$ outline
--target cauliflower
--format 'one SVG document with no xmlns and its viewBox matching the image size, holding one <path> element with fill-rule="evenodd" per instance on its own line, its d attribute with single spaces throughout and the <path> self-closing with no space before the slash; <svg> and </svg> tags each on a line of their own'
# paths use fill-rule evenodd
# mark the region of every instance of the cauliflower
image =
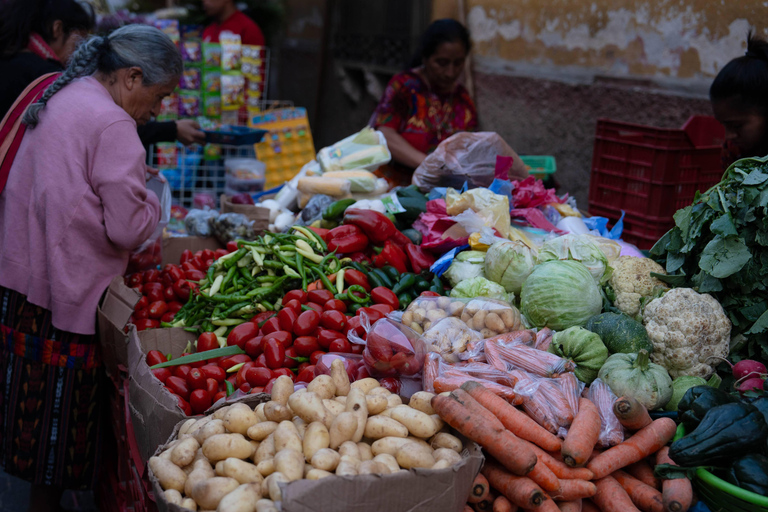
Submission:
<svg viewBox="0 0 768 512">
<path fill-rule="evenodd" d="M 708 294 L 700 294 L 689 288 L 676 288 L 667 292 L 663 297 L 652 300 L 644 309 L 643 322 L 654 348 L 651 357 L 653 362 L 666 368 L 670 375 L 674 378 L 685 375 L 707 378 L 713 373 L 720 358 L 727 357 L 729 350 L 731 323 L 718 301 Z"/>
<path fill-rule="evenodd" d="M 650 273 L 666 274 L 665 270 L 656 262 L 648 258 L 644 258 L 628 256 L 621 256 L 612 263 L 613 271 L 609 284 L 615 295 L 614 306 L 627 315 L 637 319 L 641 319 L 641 307 L 643 298 L 651 298 L 660 289 L 667 289 L 667 285 L 658 279 L 651 277 Z"/>
</svg>

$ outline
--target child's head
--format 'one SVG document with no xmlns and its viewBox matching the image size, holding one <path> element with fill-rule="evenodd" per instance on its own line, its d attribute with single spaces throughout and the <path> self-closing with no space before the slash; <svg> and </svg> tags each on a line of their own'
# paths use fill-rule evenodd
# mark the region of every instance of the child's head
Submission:
<svg viewBox="0 0 768 512">
<path fill-rule="evenodd" d="M 754 37 L 749 33 L 746 55 L 731 60 L 718 74 L 710 88 L 710 98 L 715 116 L 726 128 L 726 138 L 738 147 L 743 157 L 768 155 L 768 42 Z"/>
</svg>

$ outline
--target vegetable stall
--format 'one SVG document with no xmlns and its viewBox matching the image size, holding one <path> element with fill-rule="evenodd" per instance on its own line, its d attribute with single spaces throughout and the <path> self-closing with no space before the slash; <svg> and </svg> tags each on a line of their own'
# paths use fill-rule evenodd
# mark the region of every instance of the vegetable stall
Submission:
<svg viewBox="0 0 768 512">
<path fill-rule="evenodd" d="M 422 191 L 413 186 L 379 194 L 379 180 L 366 169 L 390 157 L 366 134 L 373 146 L 345 155 L 341 163 L 321 150 L 323 168 L 300 176 L 273 197 L 249 207 L 270 209 L 269 227 L 234 236 L 216 232 L 218 247 L 183 251 L 178 260 L 131 269 L 119 286 L 135 295 L 127 328 L 130 387 L 131 417 L 157 420 L 136 433 L 141 461 L 147 464 L 143 484 L 159 510 L 357 510 L 360 503 L 382 510 L 512 511 L 517 510 L 605 511 L 768 510 L 768 422 L 765 273 L 765 219 L 768 159 L 739 160 L 728 170 L 722 181 L 675 214 L 676 225 L 646 254 L 626 243 L 532 176 L 522 181 L 489 180 L 487 187 Z M 292 220 L 280 230 L 273 221 L 288 211 Z M 197 220 L 188 232 L 200 235 Z"/>
</svg>

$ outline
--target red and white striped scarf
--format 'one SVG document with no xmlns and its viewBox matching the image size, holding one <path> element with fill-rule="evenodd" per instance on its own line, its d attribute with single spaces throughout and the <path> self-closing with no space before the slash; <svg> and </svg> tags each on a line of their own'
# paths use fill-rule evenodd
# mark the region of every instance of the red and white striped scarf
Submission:
<svg viewBox="0 0 768 512">
<path fill-rule="evenodd" d="M 27 49 L 44 59 L 50 59 L 55 61 L 61 63 L 57 55 L 39 34 L 31 32 Z"/>
</svg>

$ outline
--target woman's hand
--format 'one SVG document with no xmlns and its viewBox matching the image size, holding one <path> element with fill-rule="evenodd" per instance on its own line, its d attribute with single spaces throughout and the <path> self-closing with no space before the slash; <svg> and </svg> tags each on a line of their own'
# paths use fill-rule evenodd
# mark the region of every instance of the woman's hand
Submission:
<svg viewBox="0 0 768 512">
<path fill-rule="evenodd" d="M 205 133 L 199 129 L 200 127 L 199 123 L 193 120 L 188 119 L 186 120 L 176 120 L 177 134 L 177 140 L 186 146 L 194 143 L 201 144 L 205 144 Z"/>
<path fill-rule="evenodd" d="M 392 155 L 394 160 L 402 164 L 415 169 L 423 162 L 427 155 L 415 148 L 394 129 L 390 127 L 381 126 L 377 128 L 384 134 L 389 149 Z"/>
</svg>

